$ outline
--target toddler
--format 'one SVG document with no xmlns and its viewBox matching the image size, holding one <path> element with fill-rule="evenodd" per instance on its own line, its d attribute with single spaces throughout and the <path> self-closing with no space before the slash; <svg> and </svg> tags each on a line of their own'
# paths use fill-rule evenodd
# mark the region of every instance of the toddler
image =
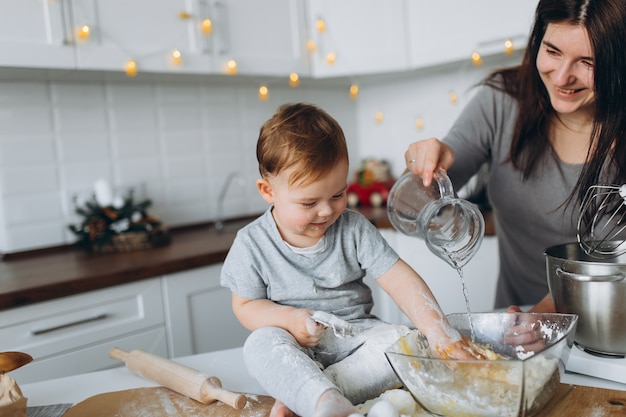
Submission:
<svg viewBox="0 0 626 417">
<path fill-rule="evenodd" d="M 347 209 L 348 150 L 343 132 L 337 121 L 320 108 L 309 104 L 285 104 L 262 126 L 257 145 L 257 156 L 261 178 L 257 180 L 258 193 L 270 206 L 263 215 L 239 231 L 223 266 L 220 283 L 232 290 L 232 307 L 239 321 L 252 332 L 246 341 L 243 349 L 246 366 L 250 373 L 277 402 L 272 409 L 272 417 L 297 414 L 303 417 L 345 417 L 357 412 L 353 404 L 361 403 L 401 384 L 384 355 L 385 349 L 411 330 L 405 326 L 386 323 L 371 314 L 373 303 L 371 289 L 362 281 L 367 273 L 384 290 L 438 351 L 459 358 L 470 358 L 467 342 L 449 326 L 437 302 L 423 279 L 391 249 L 376 228 L 361 214 Z M 351 331 L 343 333 L 311 319 L 315 311 L 347 321 Z"/>
</svg>

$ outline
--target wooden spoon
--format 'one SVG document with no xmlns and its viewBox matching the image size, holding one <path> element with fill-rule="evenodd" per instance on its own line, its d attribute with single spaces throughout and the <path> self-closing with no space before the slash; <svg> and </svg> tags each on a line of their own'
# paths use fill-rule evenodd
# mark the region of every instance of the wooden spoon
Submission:
<svg viewBox="0 0 626 417">
<path fill-rule="evenodd" d="M 30 362 L 34 359 L 30 355 L 20 352 L 0 352 L 0 374 L 6 373 L 16 369 Z"/>
</svg>

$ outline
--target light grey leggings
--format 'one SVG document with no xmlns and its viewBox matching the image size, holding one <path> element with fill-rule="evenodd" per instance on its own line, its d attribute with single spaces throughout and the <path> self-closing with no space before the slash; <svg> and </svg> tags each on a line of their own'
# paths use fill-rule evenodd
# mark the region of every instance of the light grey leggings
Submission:
<svg viewBox="0 0 626 417">
<path fill-rule="evenodd" d="M 330 327 L 326 329 L 319 344 L 313 349 L 301 347 L 289 332 L 277 327 L 264 327 L 253 332 L 246 341 L 244 347 L 244 358 L 248 371 L 271 396 L 279 400 L 299 416 L 308 417 L 312 415 L 319 398 L 327 389 L 338 389 L 355 405 L 375 397 L 389 389 L 401 387 L 401 384 L 384 355 L 384 351 L 399 338 L 411 330 L 405 326 L 389 324 L 377 319 L 371 318 L 350 321 L 353 327 L 354 335 L 343 339 L 336 337 Z"/>
</svg>

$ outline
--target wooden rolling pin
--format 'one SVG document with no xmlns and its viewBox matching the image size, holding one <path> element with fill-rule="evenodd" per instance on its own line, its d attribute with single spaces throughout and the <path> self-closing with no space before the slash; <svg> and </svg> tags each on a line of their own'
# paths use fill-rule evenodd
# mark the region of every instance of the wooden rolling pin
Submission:
<svg viewBox="0 0 626 417">
<path fill-rule="evenodd" d="M 168 359 L 137 349 L 127 352 L 113 346 L 108 353 L 111 358 L 124 362 L 129 370 L 138 375 L 156 382 L 165 387 L 202 403 L 207 404 L 218 400 L 238 410 L 244 408 L 247 402 L 245 395 L 228 391 L 222 388 L 221 381 L 216 377 L 210 377 L 194 369 Z"/>
</svg>

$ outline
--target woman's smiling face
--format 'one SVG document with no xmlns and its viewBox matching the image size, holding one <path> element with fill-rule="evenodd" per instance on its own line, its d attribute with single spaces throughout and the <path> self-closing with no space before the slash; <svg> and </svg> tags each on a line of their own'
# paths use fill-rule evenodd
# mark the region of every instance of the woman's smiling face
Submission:
<svg viewBox="0 0 626 417">
<path fill-rule="evenodd" d="M 580 111 L 585 112 L 593 111 L 594 97 L 594 58 L 588 34 L 584 27 L 565 23 L 550 23 L 547 27 L 536 61 L 537 69 L 550 97 L 551 104 L 556 112 L 563 115 L 575 113 Z"/>
</svg>

